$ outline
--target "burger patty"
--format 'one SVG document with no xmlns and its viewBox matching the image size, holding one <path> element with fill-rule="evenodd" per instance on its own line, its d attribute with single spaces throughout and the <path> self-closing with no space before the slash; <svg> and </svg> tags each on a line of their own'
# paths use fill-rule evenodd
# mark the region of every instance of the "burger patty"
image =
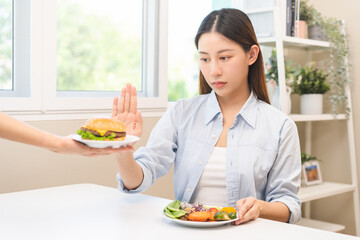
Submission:
<svg viewBox="0 0 360 240">
<path fill-rule="evenodd" d="M 115 137 L 117 138 L 124 137 L 126 136 L 126 132 L 119 132 L 107 131 L 103 136 L 110 136 L 113 132 L 116 136 Z M 96 136 L 102 136 L 99 132 L 95 130 L 90 129 L 83 127 L 79 128 L 83 131 L 87 131 Z"/>
</svg>

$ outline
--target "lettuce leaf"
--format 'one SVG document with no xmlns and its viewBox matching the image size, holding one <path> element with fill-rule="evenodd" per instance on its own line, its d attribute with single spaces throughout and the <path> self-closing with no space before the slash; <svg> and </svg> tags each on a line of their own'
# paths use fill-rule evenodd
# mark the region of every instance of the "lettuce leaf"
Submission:
<svg viewBox="0 0 360 240">
<path fill-rule="evenodd" d="M 169 217 L 170 218 L 177 219 L 188 213 L 185 211 L 180 209 L 180 207 L 181 205 L 179 200 L 176 200 L 170 203 L 165 207 L 163 211 L 164 211 L 165 215 Z"/>
<path fill-rule="evenodd" d="M 93 135 L 92 133 L 88 131 L 84 131 L 79 129 L 78 131 L 77 129 L 77 133 L 84 139 L 94 140 L 99 141 L 113 141 L 116 136 L 113 132 L 110 136 L 101 136 L 101 137 Z"/>
</svg>

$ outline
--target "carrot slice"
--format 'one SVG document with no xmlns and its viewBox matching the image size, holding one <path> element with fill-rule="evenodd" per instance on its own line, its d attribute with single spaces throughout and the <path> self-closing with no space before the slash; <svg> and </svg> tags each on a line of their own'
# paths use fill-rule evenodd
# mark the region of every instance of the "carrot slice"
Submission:
<svg viewBox="0 0 360 240">
<path fill-rule="evenodd" d="M 212 217 L 212 214 L 210 212 L 204 211 L 199 211 L 191 213 L 188 216 L 188 220 L 193 221 L 204 222 L 208 220 L 208 219 Z"/>
</svg>

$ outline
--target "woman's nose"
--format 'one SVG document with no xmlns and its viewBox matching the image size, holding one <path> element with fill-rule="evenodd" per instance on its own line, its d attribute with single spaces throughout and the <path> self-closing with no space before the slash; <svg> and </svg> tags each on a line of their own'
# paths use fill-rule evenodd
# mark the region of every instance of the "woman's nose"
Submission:
<svg viewBox="0 0 360 240">
<path fill-rule="evenodd" d="M 210 74 L 213 77 L 217 77 L 222 75 L 222 72 L 220 67 L 217 61 L 212 61 L 211 65 Z"/>
</svg>

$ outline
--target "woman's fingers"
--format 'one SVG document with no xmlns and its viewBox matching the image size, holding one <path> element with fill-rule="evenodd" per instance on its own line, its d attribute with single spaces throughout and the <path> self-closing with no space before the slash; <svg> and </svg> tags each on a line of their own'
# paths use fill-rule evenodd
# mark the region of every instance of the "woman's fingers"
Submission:
<svg viewBox="0 0 360 240">
<path fill-rule="evenodd" d="M 131 85 L 129 82 L 121 91 L 121 93 L 120 98 L 114 98 L 113 107 L 112 117 L 125 113 L 125 114 L 130 113 L 136 114 L 137 110 L 137 96 L 136 87 Z M 117 101 L 117 103 L 114 102 Z"/>
<path fill-rule="evenodd" d="M 130 108 L 130 112 L 134 114 L 138 113 L 137 112 L 137 95 L 136 88 L 137 87 L 133 86 L 131 88 L 131 93 Z"/>
<path fill-rule="evenodd" d="M 123 88 L 121 91 L 121 93 L 118 105 L 118 110 L 117 114 L 120 114 L 124 112 L 125 97 L 126 93 L 126 88 Z"/>
<path fill-rule="evenodd" d="M 112 118 L 116 117 L 118 113 L 118 99 L 119 99 L 118 97 L 114 97 L 112 111 Z"/>
<path fill-rule="evenodd" d="M 235 224 L 239 224 L 252 220 L 256 219 L 259 215 L 259 206 L 255 203 L 257 203 L 257 200 L 254 198 L 248 197 L 250 198 L 244 198 L 239 200 L 236 204 L 238 211 L 238 218 L 239 218 L 236 222 L 235 220 Z"/>
<path fill-rule="evenodd" d="M 124 112 L 128 113 L 130 111 L 131 95 L 131 88 L 132 88 L 131 84 L 128 83 L 126 86 L 125 102 L 124 103 Z"/>
<path fill-rule="evenodd" d="M 243 216 L 241 220 L 241 223 L 251 221 L 251 220 L 255 220 L 258 216 L 257 217 L 258 209 L 257 210 L 254 204 Z"/>
<path fill-rule="evenodd" d="M 247 200 L 247 198 L 246 198 L 239 200 L 237 203 L 238 213 L 239 219 L 242 219 L 243 217 L 250 207 L 251 206 Z"/>
</svg>

